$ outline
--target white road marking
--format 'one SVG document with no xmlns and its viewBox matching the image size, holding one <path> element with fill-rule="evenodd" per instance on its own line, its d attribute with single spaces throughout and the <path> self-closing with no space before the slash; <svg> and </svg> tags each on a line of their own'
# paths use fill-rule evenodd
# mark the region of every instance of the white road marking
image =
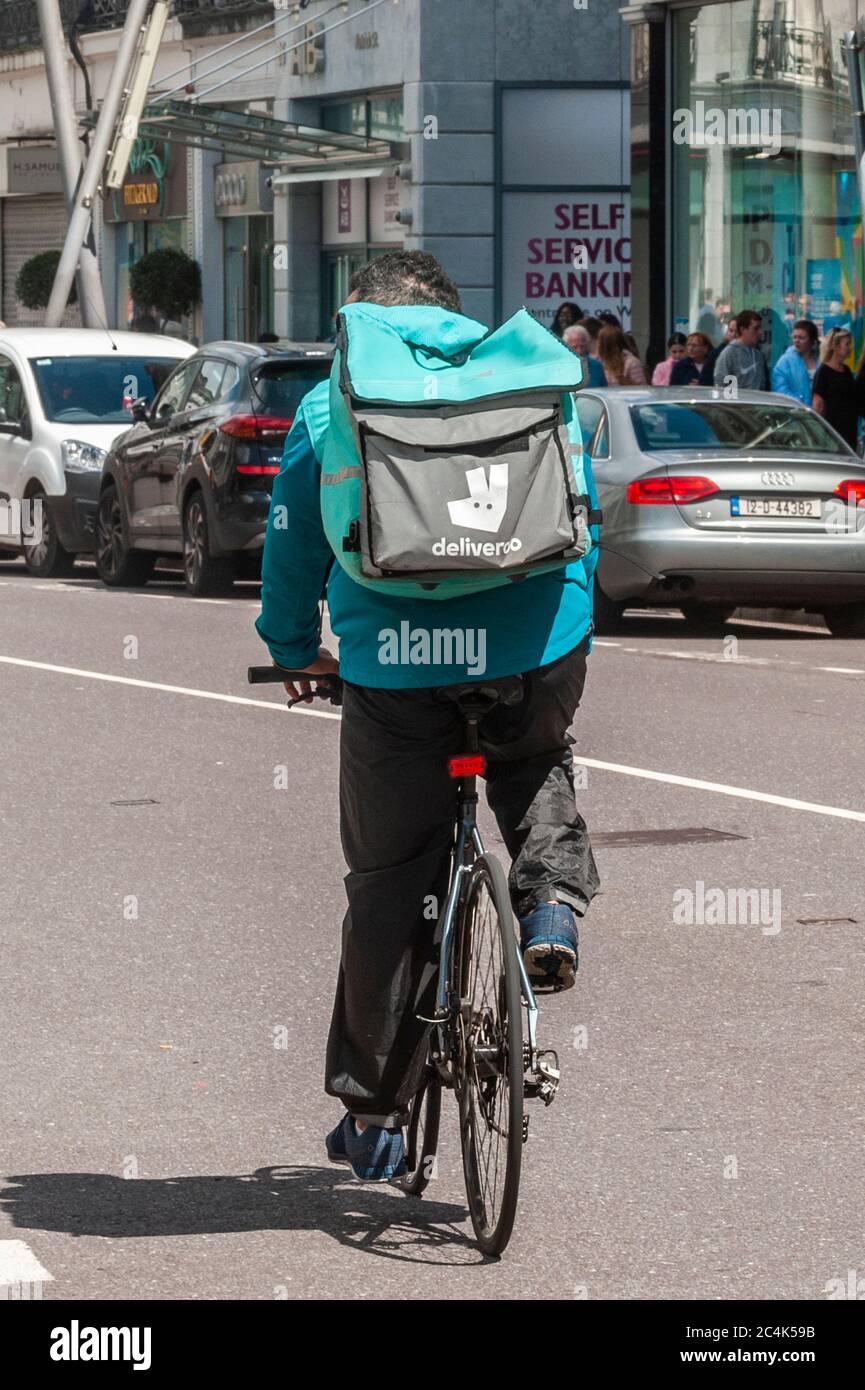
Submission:
<svg viewBox="0 0 865 1390">
<path fill-rule="evenodd" d="M 647 649 L 627 648 L 626 651 L 646 655 L 672 659 L 720 663 L 731 665 L 764 665 L 772 663 L 772 659 L 744 656 L 729 657 L 721 653 L 693 652 L 683 652 L 660 649 Z"/>
<path fill-rule="evenodd" d="M 593 645 L 611 647 L 617 647 L 622 646 L 620 642 L 611 640 L 598 638 L 593 636 L 592 641 Z"/>
<path fill-rule="evenodd" d="M 0 1240 L 0 1287 L 22 1283 L 32 1284 L 53 1281 L 54 1276 L 43 1267 L 30 1248 L 23 1240 Z"/>
<path fill-rule="evenodd" d="M 285 705 L 266 701 L 149 681 L 5 656 L 0 656 L 0 662 L 10 665 L 68 675 L 111 683 L 212 700 L 233 704 L 263 708 L 284 712 Z M 338 714 L 297 705 L 295 712 L 327 719 L 340 719 Z"/>
<path fill-rule="evenodd" d="M 814 669 L 835 673 L 850 674 L 855 674 L 860 675 L 865 674 L 865 670 L 861 668 L 847 668 L 828 666 L 822 666 Z"/>
<path fill-rule="evenodd" d="M 755 801 L 832 817 L 865 822 L 865 811 L 858 811 L 790 798 L 739 787 L 579 756 L 580 764 L 623 775 Z M 285 708 L 282 704 L 191 688 L 159 683 L 0 655 L 0 663 L 136 687 L 282 712 Z M 305 715 L 333 720 L 342 719 L 338 713 L 297 706 L 294 711 Z"/>
<path fill-rule="evenodd" d="M 580 764 L 629 776 L 707 791 L 725 795 L 843 819 L 865 822 L 865 811 L 857 811 L 794 799 L 729 785 L 597 760 L 579 755 L 577 760 Z"/>
</svg>

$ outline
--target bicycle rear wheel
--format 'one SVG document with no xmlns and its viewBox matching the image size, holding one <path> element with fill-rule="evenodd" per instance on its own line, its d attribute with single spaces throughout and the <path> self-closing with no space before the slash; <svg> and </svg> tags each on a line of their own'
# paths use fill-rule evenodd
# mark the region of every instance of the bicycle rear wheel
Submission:
<svg viewBox="0 0 865 1390">
<path fill-rule="evenodd" d="M 496 859 L 483 855 L 473 865 L 462 916 L 458 960 L 461 1034 L 457 1073 L 463 1164 L 471 1219 L 480 1248 L 487 1255 L 501 1254 L 508 1242 L 514 1225 L 520 1177 L 523 1139 L 523 1059 L 520 979 L 511 903 L 503 869 Z"/>
<path fill-rule="evenodd" d="M 425 1074 L 419 1090 L 412 1100 L 407 1131 L 406 1158 L 407 1174 L 399 1181 L 402 1189 L 412 1195 L 420 1196 L 435 1173 L 435 1168 L 441 1108 L 441 1080 L 430 1066 Z"/>
</svg>

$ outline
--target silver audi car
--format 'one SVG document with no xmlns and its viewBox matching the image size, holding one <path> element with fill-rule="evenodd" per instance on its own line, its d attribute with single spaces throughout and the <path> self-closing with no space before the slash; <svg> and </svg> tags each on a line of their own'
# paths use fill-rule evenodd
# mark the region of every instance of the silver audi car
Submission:
<svg viewBox="0 0 865 1390">
<path fill-rule="evenodd" d="M 865 636 L 865 464 L 820 416 L 791 398 L 768 392 L 743 392 L 728 400 L 721 388 L 640 388 L 583 389 L 574 396 L 584 440 L 588 448 L 604 519 L 596 580 L 595 627 L 598 632 L 615 630 L 627 605 L 679 607 L 696 630 L 717 631 L 738 605 L 803 608 L 822 613 L 831 631 L 838 636 Z"/>
</svg>

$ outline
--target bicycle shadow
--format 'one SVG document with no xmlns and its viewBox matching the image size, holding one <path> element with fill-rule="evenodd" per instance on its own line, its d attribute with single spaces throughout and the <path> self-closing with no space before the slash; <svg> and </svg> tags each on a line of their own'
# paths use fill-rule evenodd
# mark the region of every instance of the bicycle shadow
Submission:
<svg viewBox="0 0 865 1390">
<path fill-rule="evenodd" d="M 125 1239 L 263 1231 L 319 1231 L 344 1245 L 382 1257 L 414 1263 L 446 1264 L 489 1263 L 468 1235 L 456 1228 L 465 1222 L 467 1213 L 463 1206 L 429 1199 L 410 1197 L 387 1185 L 364 1185 L 333 1169 L 290 1165 L 261 1168 L 248 1175 L 126 1179 L 105 1173 L 50 1173 L 9 1175 L 0 1194 L 0 1207 L 18 1229 L 56 1231 L 79 1237 L 92 1236 Z"/>
</svg>

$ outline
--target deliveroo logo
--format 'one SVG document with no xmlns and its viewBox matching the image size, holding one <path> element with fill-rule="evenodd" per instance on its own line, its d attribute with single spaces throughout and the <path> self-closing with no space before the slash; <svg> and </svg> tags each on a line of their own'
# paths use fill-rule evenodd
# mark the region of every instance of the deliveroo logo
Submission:
<svg viewBox="0 0 865 1390">
<path fill-rule="evenodd" d="M 469 470 L 466 475 L 469 497 L 447 503 L 451 523 L 456 526 L 493 533 L 500 529 L 506 512 L 508 489 L 508 464 L 491 464 L 488 480 L 483 466 Z"/>
</svg>

